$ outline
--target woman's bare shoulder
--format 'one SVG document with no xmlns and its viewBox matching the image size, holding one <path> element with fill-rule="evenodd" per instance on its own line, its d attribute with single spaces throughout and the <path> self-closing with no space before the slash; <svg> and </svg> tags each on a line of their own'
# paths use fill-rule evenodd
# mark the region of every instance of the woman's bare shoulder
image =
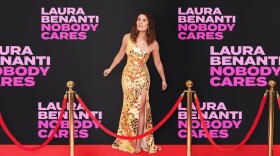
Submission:
<svg viewBox="0 0 280 156">
<path fill-rule="evenodd" d="M 124 35 L 124 38 L 129 39 L 131 34 L 132 33 L 128 33 Z"/>
<path fill-rule="evenodd" d="M 155 39 L 154 41 L 151 45 L 151 47 L 154 51 L 155 50 L 159 49 L 159 45 L 157 41 Z"/>
<path fill-rule="evenodd" d="M 125 34 L 123 38 L 123 42 L 127 43 L 130 38 L 130 33 L 126 33 L 128 34 Z"/>
</svg>

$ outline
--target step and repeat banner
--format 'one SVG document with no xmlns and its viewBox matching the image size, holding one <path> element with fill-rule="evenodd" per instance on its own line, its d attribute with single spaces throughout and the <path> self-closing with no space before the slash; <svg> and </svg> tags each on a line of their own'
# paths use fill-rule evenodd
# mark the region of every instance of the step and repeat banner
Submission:
<svg viewBox="0 0 280 156">
<path fill-rule="evenodd" d="M 130 32 L 138 14 L 142 12 L 148 12 L 154 17 L 156 32 L 156 36 L 168 86 L 166 90 L 162 92 L 161 79 L 155 66 L 152 54 L 147 63 L 151 79 L 149 94 L 153 124 L 159 123 L 171 109 L 183 90 L 187 89 L 185 82 L 191 79 L 194 84 L 193 88 L 199 96 L 205 123 L 212 137 L 218 144 L 239 144 L 246 135 L 256 117 L 264 93 L 268 88 L 268 81 L 272 79 L 279 83 L 280 59 L 279 39 L 280 33 L 280 2 L 276 0 L 265 1 L 181 0 L 154 0 L 138 1 L 124 0 L 120 1 L 96 0 L 77 1 L 73 0 L 64 1 L 60 0 L 52 1 L 18 1 L 13 0 L 0 3 L 0 111 L 7 126 L 15 137 L 23 144 L 41 144 L 55 128 L 61 108 L 62 99 L 67 90 L 66 83 L 70 80 L 74 81 L 75 85 L 74 89 L 83 99 L 85 103 L 95 117 L 110 130 L 117 132 L 122 107 L 123 95 L 121 84 L 122 71 L 126 63 L 126 56 L 107 78 L 103 76 L 104 70 L 108 68 L 119 50 L 122 43 L 123 36 Z M 116 140 L 102 131 L 95 122 L 91 120 L 79 103 L 75 100 L 75 132 L 75 144 L 110 145 Z M 186 143 L 186 100 L 184 99 L 170 119 L 158 130 L 154 134 L 156 144 L 177 145 L 182 145 Z M 266 104 L 261 118 L 253 134 L 246 144 L 252 145 L 267 144 L 268 108 Z M 192 132 L 193 144 L 210 144 L 204 131 L 194 104 L 193 105 L 193 128 Z M 67 112 L 63 118 L 60 128 L 50 143 L 54 145 L 68 144 L 68 131 L 69 125 Z M 0 144 L 13 144 L 6 134 L 0 128 Z M 275 102 L 275 130 L 280 130 L 278 106 Z M 280 135 L 275 132 L 274 143 L 280 144 Z M 280 87 L 277 83 L 276 90 Z"/>
</svg>

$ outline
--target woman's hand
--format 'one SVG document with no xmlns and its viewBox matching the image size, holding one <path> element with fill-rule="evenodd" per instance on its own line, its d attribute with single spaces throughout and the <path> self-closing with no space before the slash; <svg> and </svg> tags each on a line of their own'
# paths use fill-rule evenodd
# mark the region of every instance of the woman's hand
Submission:
<svg viewBox="0 0 280 156">
<path fill-rule="evenodd" d="M 162 90 L 166 90 L 167 86 L 167 85 L 166 81 L 162 81 Z"/>
<path fill-rule="evenodd" d="M 109 68 L 105 70 L 104 71 L 103 75 L 106 77 L 109 76 L 109 75 L 111 71 L 111 69 Z"/>
</svg>

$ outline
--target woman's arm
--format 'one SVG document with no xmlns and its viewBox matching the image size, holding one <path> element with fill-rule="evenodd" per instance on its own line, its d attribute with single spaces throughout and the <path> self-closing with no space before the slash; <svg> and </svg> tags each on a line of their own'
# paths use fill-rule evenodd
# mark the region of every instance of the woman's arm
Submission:
<svg viewBox="0 0 280 156">
<path fill-rule="evenodd" d="M 164 90 L 168 87 L 167 86 L 166 80 L 163 67 L 160 57 L 159 50 L 159 46 L 156 40 L 153 46 L 154 46 L 153 50 L 154 48 L 153 53 L 152 51 L 155 66 L 157 69 L 162 80 L 162 90 Z"/>
<path fill-rule="evenodd" d="M 118 53 L 115 57 L 111 65 L 108 69 L 104 70 L 104 73 L 103 74 L 105 77 L 109 75 L 111 71 L 116 67 L 114 66 L 117 66 L 123 58 L 125 54 L 126 47 L 129 36 L 129 34 L 125 34 L 127 35 L 124 35 L 122 42 L 122 44 Z"/>
</svg>

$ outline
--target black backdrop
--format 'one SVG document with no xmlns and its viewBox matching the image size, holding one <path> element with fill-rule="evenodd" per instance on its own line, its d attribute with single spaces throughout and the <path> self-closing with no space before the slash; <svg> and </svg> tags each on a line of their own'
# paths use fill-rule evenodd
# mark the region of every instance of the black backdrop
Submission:
<svg viewBox="0 0 280 156">
<path fill-rule="evenodd" d="M 150 99 L 154 124 L 158 123 L 170 110 L 177 98 L 186 87 L 185 82 L 189 79 L 194 80 L 194 88 L 198 93 L 201 101 L 223 101 L 229 110 L 238 110 L 243 112 L 243 120 L 240 129 L 229 131 L 229 139 L 215 139 L 220 144 L 238 144 L 247 133 L 256 115 L 262 95 L 267 87 L 212 87 L 209 83 L 209 52 L 210 46 L 223 46 L 238 45 L 263 46 L 266 55 L 279 55 L 279 47 L 278 40 L 280 23 L 279 16 L 280 2 L 276 0 L 265 1 L 240 1 L 222 1 L 218 0 L 202 1 L 178 0 L 180 1 L 165 0 L 133 1 L 129 0 L 115 1 L 63 1 L 59 0 L 53 1 L 11 1 L 1 2 L 0 9 L 0 40 L 1 46 L 17 45 L 22 47 L 29 45 L 36 56 L 44 55 L 51 56 L 51 65 L 48 75 L 44 77 L 39 76 L 35 78 L 37 84 L 33 87 L 0 87 L 1 112 L 7 125 L 15 136 L 24 144 L 40 144 L 44 139 L 38 139 L 38 119 L 37 115 L 38 109 L 38 100 L 45 103 L 52 102 L 60 102 L 66 89 L 65 83 L 69 80 L 73 80 L 76 85 L 75 89 L 91 110 L 103 111 L 102 123 L 112 130 L 116 132 L 122 105 L 121 73 L 126 61 L 124 60 L 115 68 L 108 78 L 104 78 L 102 73 L 110 64 L 119 49 L 123 35 L 129 32 L 137 14 L 141 11 L 148 11 L 153 15 L 156 25 L 157 40 L 160 46 L 160 52 L 166 75 L 168 86 L 166 91 L 161 91 L 161 80 L 153 63 L 152 56 L 147 63 L 151 77 Z M 224 40 L 190 40 L 182 41 L 178 39 L 177 21 L 178 7 L 219 7 L 224 15 L 235 15 L 237 19 L 236 25 L 233 32 L 224 32 Z M 87 32 L 87 40 L 65 40 L 61 41 L 55 40 L 42 40 L 40 28 L 41 7 L 82 7 L 87 15 L 97 15 L 101 18 L 96 32 Z M 157 144 L 185 144 L 185 139 L 178 138 L 178 131 L 177 114 L 175 113 L 167 123 L 154 133 Z M 268 110 L 266 106 L 258 126 L 247 144 L 265 144 L 267 140 L 267 122 Z M 76 139 L 76 144 L 110 144 L 115 140 L 100 130 L 90 129 L 88 139 Z M 0 144 L 8 144 L 12 143 L 1 128 L 0 133 Z M 68 144 L 68 139 L 54 139 L 50 144 Z M 275 116 L 275 130 L 279 129 L 279 113 L 276 109 Z M 194 144 L 208 144 L 207 139 L 193 139 Z M 275 145 L 280 143 L 279 134 L 275 133 Z M 280 83 L 279 77 L 271 76 L 266 79 L 273 79 Z"/>
</svg>

